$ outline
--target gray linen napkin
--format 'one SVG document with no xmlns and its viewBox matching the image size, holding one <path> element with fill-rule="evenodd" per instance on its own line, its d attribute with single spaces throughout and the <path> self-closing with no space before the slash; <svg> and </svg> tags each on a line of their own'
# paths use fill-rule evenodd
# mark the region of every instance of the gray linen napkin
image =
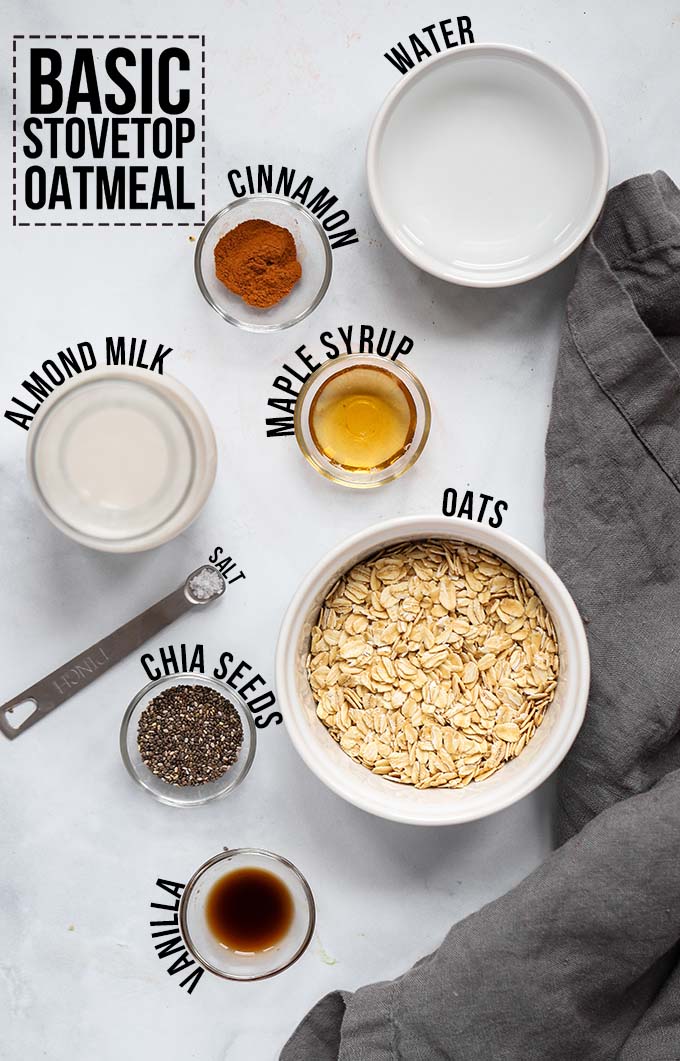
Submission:
<svg viewBox="0 0 680 1061">
<path fill-rule="evenodd" d="M 307 1015 L 282 1051 L 282 1061 L 672 1061 L 680 1059 L 680 484 L 680 192 L 663 172 L 630 180 L 609 192 L 603 215 L 582 250 L 563 332 L 546 448 L 546 539 L 548 558 L 570 589 L 586 622 L 593 673 L 586 723 L 559 774 L 559 835 L 563 845 L 515 889 L 453 927 L 439 948 L 397 980 L 327 995 Z"/>
</svg>

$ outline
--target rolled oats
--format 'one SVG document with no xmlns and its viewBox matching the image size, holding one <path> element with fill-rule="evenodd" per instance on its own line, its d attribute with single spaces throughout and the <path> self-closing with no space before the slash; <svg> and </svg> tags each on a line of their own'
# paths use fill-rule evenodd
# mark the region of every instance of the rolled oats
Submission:
<svg viewBox="0 0 680 1061">
<path fill-rule="evenodd" d="M 554 696 L 559 672 L 557 637 L 548 612 L 528 581 L 501 558 L 467 543 L 439 539 L 398 544 L 354 566 L 330 589 L 311 634 L 307 670 L 319 718 L 347 755 L 382 777 L 421 788 L 462 786 L 487 778 L 526 747 Z"/>
</svg>

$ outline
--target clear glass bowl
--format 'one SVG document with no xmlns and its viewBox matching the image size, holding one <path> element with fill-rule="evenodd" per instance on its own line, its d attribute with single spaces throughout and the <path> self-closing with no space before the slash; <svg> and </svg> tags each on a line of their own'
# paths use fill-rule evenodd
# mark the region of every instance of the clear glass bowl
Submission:
<svg viewBox="0 0 680 1061">
<path fill-rule="evenodd" d="M 290 967 L 305 951 L 313 935 L 316 917 L 314 898 L 306 879 L 292 863 L 278 854 L 253 848 L 226 849 L 204 863 L 193 875 L 183 892 L 179 910 L 180 927 L 186 946 L 198 962 L 211 972 L 225 979 L 247 981 L 258 980 L 273 976 Z M 283 939 L 268 949 L 259 953 L 237 951 L 217 941 L 208 928 L 205 911 L 206 897 L 215 883 L 233 870 L 254 868 L 265 870 L 279 878 L 291 893 L 294 907 L 293 921 Z"/>
<path fill-rule="evenodd" d="M 295 434 L 300 449 L 307 461 L 323 476 L 341 485 L 356 488 L 369 488 L 376 487 L 397 479 L 415 464 L 423 450 L 428 439 L 431 422 L 431 408 L 427 394 L 417 377 L 399 361 L 391 361 L 376 355 L 348 354 L 328 361 L 309 377 L 301 389 L 295 408 Z M 314 400 L 320 388 L 336 375 L 353 366 L 362 367 L 378 367 L 393 374 L 408 391 L 415 406 L 416 420 L 413 438 L 405 452 L 393 463 L 387 466 L 364 471 L 346 469 L 330 461 L 316 444 L 310 426 L 310 414 Z"/>
<path fill-rule="evenodd" d="M 70 380 L 40 406 L 28 437 L 26 457 L 29 478 L 40 507 L 53 524 L 72 539 L 93 549 L 118 553 L 133 553 L 156 547 L 176 537 L 200 514 L 214 483 L 217 461 L 215 435 L 204 409 L 190 391 L 176 379 L 128 367 L 98 367 Z M 130 460 L 121 456 L 120 440 L 133 423 L 147 441 L 146 459 L 141 459 L 140 482 L 146 486 L 128 490 L 128 476 L 118 483 L 121 461 Z M 83 463 L 83 452 L 88 451 L 88 464 Z"/>
<path fill-rule="evenodd" d="M 236 326 L 250 331 L 263 332 L 283 330 L 301 321 L 319 305 L 327 290 L 332 274 L 332 253 L 329 240 L 320 222 L 307 208 L 291 200 L 272 195 L 245 197 L 234 201 L 216 214 L 207 222 L 200 235 L 196 246 L 194 264 L 196 280 L 205 299 L 223 319 Z M 254 219 L 266 220 L 289 230 L 295 239 L 297 255 L 302 267 L 302 275 L 290 293 L 277 304 L 267 309 L 250 306 L 218 280 L 215 274 L 214 252 L 216 244 L 226 233 L 245 221 Z"/>
<path fill-rule="evenodd" d="M 189 674 L 175 674 L 153 681 L 145 686 L 132 700 L 123 717 L 120 733 L 120 749 L 123 762 L 130 776 L 143 788 L 161 802 L 178 807 L 196 806 L 224 796 L 242 782 L 251 767 L 256 748 L 256 730 L 252 716 L 246 704 L 236 692 L 221 682 L 203 675 Z M 226 770 L 222 776 L 215 781 L 193 786 L 175 786 L 164 781 L 151 772 L 142 760 L 137 743 L 137 735 L 140 716 L 153 698 L 160 693 L 177 685 L 202 686 L 212 688 L 231 702 L 238 713 L 243 727 L 243 740 L 236 762 Z"/>
</svg>

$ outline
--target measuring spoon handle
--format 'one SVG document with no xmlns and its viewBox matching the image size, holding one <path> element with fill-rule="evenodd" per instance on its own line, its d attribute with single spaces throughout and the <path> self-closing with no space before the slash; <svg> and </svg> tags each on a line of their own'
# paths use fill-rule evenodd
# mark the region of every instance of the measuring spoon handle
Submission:
<svg viewBox="0 0 680 1061">
<path fill-rule="evenodd" d="M 0 731 L 12 740 L 113 666 L 146 641 L 196 604 L 187 597 L 184 584 L 176 590 L 110 634 L 75 656 L 66 663 L 0 707 Z M 11 725 L 8 716 L 13 708 L 28 701 L 33 701 L 36 706 L 30 716 L 16 726 Z"/>
</svg>

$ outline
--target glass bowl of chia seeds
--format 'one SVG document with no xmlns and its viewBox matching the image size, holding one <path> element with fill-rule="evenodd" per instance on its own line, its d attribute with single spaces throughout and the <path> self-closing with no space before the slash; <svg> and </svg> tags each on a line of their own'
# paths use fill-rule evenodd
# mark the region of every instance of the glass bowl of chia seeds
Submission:
<svg viewBox="0 0 680 1061">
<path fill-rule="evenodd" d="M 199 805 L 224 796 L 243 780 L 251 767 L 256 747 L 256 730 L 251 713 L 242 698 L 224 683 L 204 675 L 178 674 L 161 678 L 146 685 L 132 700 L 123 717 L 120 734 L 120 748 L 123 762 L 130 776 L 143 788 L 163 803 L 182 807 Z"/>
</svg>

